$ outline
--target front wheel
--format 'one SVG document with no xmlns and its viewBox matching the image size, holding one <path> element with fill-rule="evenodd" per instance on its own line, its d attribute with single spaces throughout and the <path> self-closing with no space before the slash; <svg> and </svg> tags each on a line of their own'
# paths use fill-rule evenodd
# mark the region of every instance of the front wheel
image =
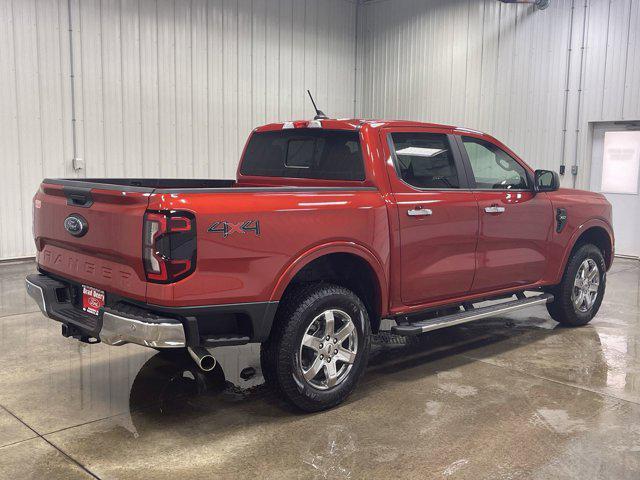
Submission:
<svg viewBox="0 0 640 480">
<path fill-rule="evenodd" d="M 269 340 L 262 345 L 261 354 L 262 367 L 266 382 L 275 386 L 285 399 L 304 411 L 318 411 L 330 408 L 342 402 L 354 389 L 366 366 L 370 348 L 370 326 L 367 311 L 360 299 L 351 291 L 343 287 L 325 283 L 319 283 L 297 288 L 283 299 Z"/>
<path fill-rule="evenodd" d="M 554 301 L 546 305 L 553 319 L 564 325 L 571 326 L 579 326 L 587 324 L 598 312 L 605 292 L 606 280 L 606 265 L 602 253 L 595 245 L 585 244 L 577 249 L 572 255 L 567 264 L 561 283 L 551 291 L 554 295 Z"/>
</svg>

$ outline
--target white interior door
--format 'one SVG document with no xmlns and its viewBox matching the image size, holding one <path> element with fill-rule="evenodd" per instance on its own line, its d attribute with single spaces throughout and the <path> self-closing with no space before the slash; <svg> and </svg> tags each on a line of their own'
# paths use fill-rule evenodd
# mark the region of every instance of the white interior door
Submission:
<svg viewBox="0 0 640 480">
<path fill-rule="evenodd" d="M 613 209 L 613 223 L 616 240 L 616 254 L 640 257 L 640 129 L 634 129 L 624 124 L 601 124 L 594 127 L 590 187 L 592 191 L 603 193 L 612 205 Z"/>
</svg>

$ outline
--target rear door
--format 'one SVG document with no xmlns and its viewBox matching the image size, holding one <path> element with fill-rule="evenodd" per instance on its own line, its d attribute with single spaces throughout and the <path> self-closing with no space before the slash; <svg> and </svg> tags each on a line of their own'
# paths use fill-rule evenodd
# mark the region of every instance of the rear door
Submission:
<svg viewBox="0 0 640 480">
<path fill-rule="evenodd" d="M 393 163 L 389 168 L 391 187 L 395 198 L 400 232 L 401 299 L 405 305 L 415 305 L 446 298 L 464 295 L 471 288 L 475 267 L 475 253 L 478 229 L 478 207 L 473 193 L 469 191 L 462 161 L 453 137 L 437 129 L 401 128 L 390 128 L 384 132 Z"/>
<path fill-rule="evenodd" d="M 44 183 L 34 199 L 34 234 L 38 252 L 37 257 L 39 267 L 49 272 L 75 281 L 82 284 L 143 301 L 146 295 L 146 282 L 142 258 L 142 231 L 144 216 L 152 189 L 132 187 L 122 187 L 63 180 L 54 180 L 49 183 Z"/>
<path fill-rule="evenodd" d="M 544 274 L 547 261 L 547 250 L 553 226 L 553 209 L 547 194 L 533 192 L 532 176 L 521 163 L 497 145 L 479 136 L 470 135 L 457 137 L 466 164 L 468 176 L 479 206 L 480 226 L 477 253 L 477 269 L 472 289 L 474 293 L 531 284 L 540 280 Z"/>
</svg>

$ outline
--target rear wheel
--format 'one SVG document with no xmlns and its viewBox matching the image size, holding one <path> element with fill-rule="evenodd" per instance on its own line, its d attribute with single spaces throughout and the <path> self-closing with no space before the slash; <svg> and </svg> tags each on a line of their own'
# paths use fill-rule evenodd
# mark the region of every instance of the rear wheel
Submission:
<svg viewBox="0 0 640 480">
<path fill-rule="evenodd" d="M 606 265 L 602 253 L 595 245 L 585 244 L 578 248 L 572 255 L 567 264 L 561 283 L 552 290 L 555 298 L 553 302 L 547 304 L 547 308 L 553 319 L 564 325 L 573 326 L 578 326 L 586 324 L 595 316 L 599 309 L 604 295 L 606 283 Z"/>
<path fill-rule="evenodd" d="M 340 286 L 323 283 L 297 288 L 283 299 L 270 339 L 262 345 L 261 356 L 263 372 L 267 383 L 274 385 L 284 398 L 304 411 L 317 411 L 330 408 L 342 402 L 352 392 L 365 369 L 370 348 L 370 326 L 367 311 L 360 299 L 352 291 Z"/>
</svg>

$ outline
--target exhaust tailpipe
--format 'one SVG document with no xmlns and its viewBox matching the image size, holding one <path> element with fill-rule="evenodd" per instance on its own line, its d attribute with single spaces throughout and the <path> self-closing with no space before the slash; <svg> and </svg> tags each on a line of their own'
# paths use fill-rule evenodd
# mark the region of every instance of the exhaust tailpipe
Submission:
<svg viewBox="0 0 640 480">
<path fill-rule="evenodd" d="M 216 367 L 217 363 L 216 359 L 205 349 L 201 347 L 188 347 L 188 351 L 190 355 L 195 362 L 202 371 L 208 372 L 212 370 Z"/>
</svg>

